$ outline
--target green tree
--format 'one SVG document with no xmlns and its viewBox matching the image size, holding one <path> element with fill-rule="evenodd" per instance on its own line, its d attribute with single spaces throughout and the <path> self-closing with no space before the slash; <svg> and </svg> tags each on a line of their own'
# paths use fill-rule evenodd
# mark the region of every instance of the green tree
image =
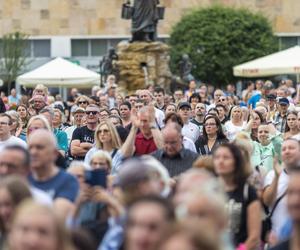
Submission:
<svg viewBox="0 0 300 250">
<path fill-rule="evenodd" d="M 220 6 L 213 6 L 213 7 L 197 9 L 190 12 L 181 19 L 181 21 L 174 26 L 170 36 L 171 54 L 172 59 L 171 64 L 173 71 L 178 72 L 178 63 L 184 53 L 188 54 L 195 66 L 192 73 L 198 79 L 217 85 L 222 85 L 235 81 L 232 70 L 232 66 L 272 53 L 278 49 L 278 44 L 269 22 L 265 17 L 258 13 L 253 13 L 245 9 L 236 9 Z"/>
<path fill-rule="evenodd" d="M 26 57 L 26 48 L 28 45 L 28 35 L 18 32 L 10 33 L 3 36 L 1 42 L 1 46 L 0 50 L 1 56 L 1 74 L 3 78 L 4 82 L 7 86 L 9 91 L 11 84 L 16 78 L 20 73 L 25 66 L 29 63 Z"/>
</svg>

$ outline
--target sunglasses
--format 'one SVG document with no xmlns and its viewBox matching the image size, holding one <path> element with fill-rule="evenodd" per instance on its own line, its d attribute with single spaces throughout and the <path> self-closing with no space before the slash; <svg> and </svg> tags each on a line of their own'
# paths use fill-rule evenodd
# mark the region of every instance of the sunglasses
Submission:
<svg viewBox="0 0 300 250">
<path fill-rule="evenodd" d="M 104 130 L 99 130 L 98 132 L 99 134 L 104 133 L 105 134 L 109 133 L 109 130 L 107 129 L 102 129 Z"/>
<path fill-rule="evenodd" d="M 86 113 L 85 111 L 86 115 L 91 115 L 89 114 L 96 115 L 98 114 L 98 111 L 86 111 Z"/>
<path fill-rule="evenodd" d="M 87 102 L 85 101 L 79 101 L 78 104 L 87 104 Z"/>
</svg>

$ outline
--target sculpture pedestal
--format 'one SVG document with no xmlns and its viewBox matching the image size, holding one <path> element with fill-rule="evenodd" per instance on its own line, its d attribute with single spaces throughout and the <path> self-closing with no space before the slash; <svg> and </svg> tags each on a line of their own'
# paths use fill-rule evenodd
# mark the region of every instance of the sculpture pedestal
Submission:
<svg viewBox="0 0 300 250">
<path fill-rule="evenodd" d="M 172 75 L 169 66 L 170 57 L 169 54 L 169 46 L 164 43 L 160 42 L 153 42 L 149 43 L 143 42 L 136 42 L 132 43 L 122 42 L 118 44 L 117 49 L 118 58 L 117 65 L 119 73 L 119 85 L 122 90 L 127 93 L 131 93 L 138 89 L 143 89 L 149 84 L 158 85 L 162 87 L 166 90 L 169 90 Z M 146 73 L 142 66 L 146 66 Z"/>
</svg>

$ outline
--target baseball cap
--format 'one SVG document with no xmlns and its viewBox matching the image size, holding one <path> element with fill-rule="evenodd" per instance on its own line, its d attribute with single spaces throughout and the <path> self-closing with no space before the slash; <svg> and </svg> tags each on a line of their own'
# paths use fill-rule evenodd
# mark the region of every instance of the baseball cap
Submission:
<svg viewBox="0 0 300 250">
<path fill-rule="evenodd" d="M 184 107 L 189 107 L 187 108 L 191 109 L 191 106 L 189 102 L 182 102 L 178 104 L 178 109 L 180 109 Z"/>
<path fill-rule="evenodd" d="M 278 102 L 279 102 L 279 104 L 289 105 L 289 100 L 286 98 L 280 98 Z"/>
</svg>

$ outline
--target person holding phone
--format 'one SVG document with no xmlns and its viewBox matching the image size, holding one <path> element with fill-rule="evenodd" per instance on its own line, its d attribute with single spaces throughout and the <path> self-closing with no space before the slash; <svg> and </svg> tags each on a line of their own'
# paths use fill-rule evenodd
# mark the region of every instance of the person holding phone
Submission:
<svg viewBox="0 0 300 250">
<path fill-rule="evenodd" d="M 83 175 L 84 180 L 81 184 L 80 189 L 80 193 L 78 198 L 76 202 L 76 208 L 73 214 L 72 222 L 73 226 L 77 227 L 78 226 L 87 230 L 92 236 L 97 244 L 99 244 L 104 234 L 107 229 L 107 225 L 108 213 L 107 206 L 103 202 L 103 198 L 105 201 L 109 193 L 107 187 L 107 178 L 111 171 L 112 164 L 112 160 L 110 154 L 102 150 L 99 150 L 94 153 L 91 158 L 90 163 L 91 170 L 86 170 L 84 176 Z"/>
</svg>

